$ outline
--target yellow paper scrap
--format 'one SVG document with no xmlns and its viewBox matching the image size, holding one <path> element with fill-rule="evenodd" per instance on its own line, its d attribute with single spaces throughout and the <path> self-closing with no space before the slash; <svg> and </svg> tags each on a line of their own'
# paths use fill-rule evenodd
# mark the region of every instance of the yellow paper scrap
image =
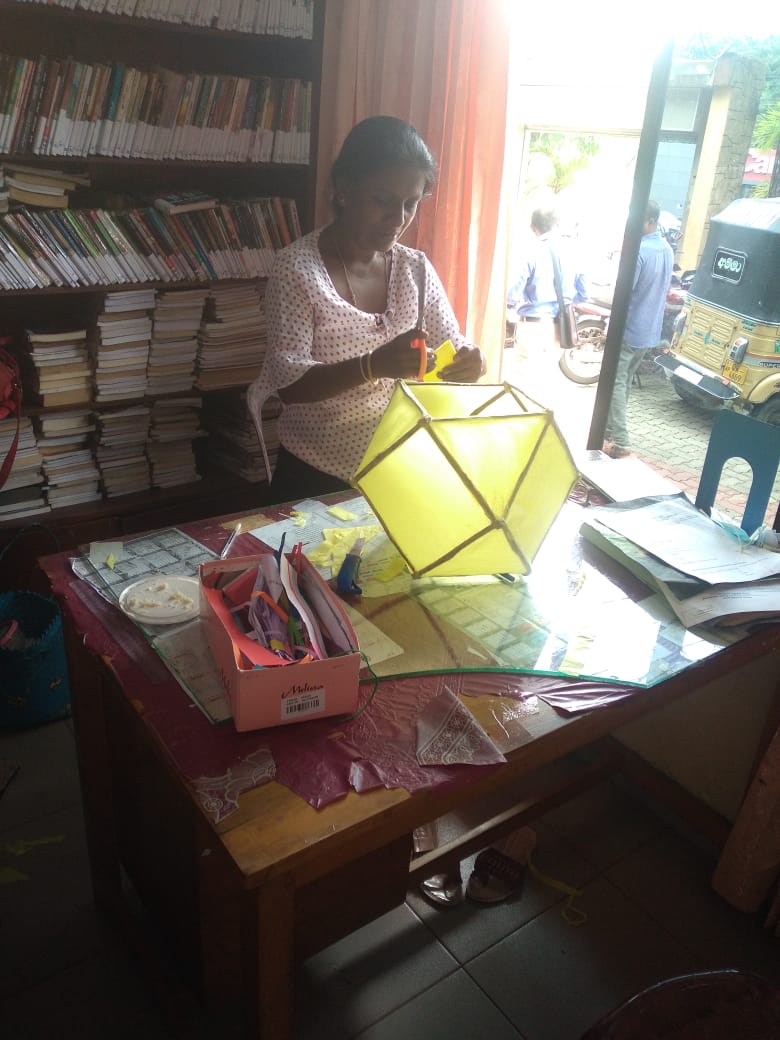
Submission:
<svg viewBox="0 0 780 1040">
<path fill-rule="evenodd" d="M 124 556 L 123 547 L 122 543 L 114 541 L 98 542 L 97 541 L 90 544 L 89 555 L 89 560 L 95 567 L 104 564 L 113 569 L 118 561 L 123 560 Z"/>
<path fill-rule="evenodd" d="M 13 855 L 20 856 L 25 854 L 37 846 L 49 844 L 58 844 L 64 841 L 64 835 L 57 835 L 30 840 L 21 839 L 10 843 L 6 843 L 4 847 L 6 851 Z"/>
<path fill-rule="evenodd" d="M 28 881 L 30 877 L 12 868 L 6 867 L 0 867 L 0 885 L 8 884 L 20 881 Z"/>
<path fill-rule="evenodd" d="M 359 538 L 363 538 L 366 543 L 383 529 L 379 525 L 368 525 L 363 527 L 345 528 L 325 528 L 322 532 L 322 542 L 312 550 L 307 550 L 306 554 L 310 561 L 317 567 L 330 567 L 335 570 L 339 568 L 343 562 L 345 557 Z"/>
<path fill-rule="evenodd" d="M 389 561 L 387 565 L 376 577 L 379 581 L 386 582 L 390 581 L 397 577 L 406 570 L 406 563 L 399 554 Z"/>
<path fill-rule="evenodd" d="M 353 520 L 357 518 L 357 515 L 340 506 L 337 505 L 330 508 L 326 511 L 338 519 L 346 521 L 349 520 Z"/>
</svg>

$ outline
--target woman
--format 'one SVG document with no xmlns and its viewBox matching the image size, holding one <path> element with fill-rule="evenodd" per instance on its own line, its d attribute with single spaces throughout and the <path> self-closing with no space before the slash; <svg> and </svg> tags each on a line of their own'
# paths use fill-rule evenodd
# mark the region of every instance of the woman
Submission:
<svg viewBox="0 0 780 1040">
<path fill-rule="evenodd" d="M 424 255 L 397 242 L 414 218 L 420 201 L 430 194 L 437 170 L 436 162 L 416 129 L 398 118 L 380 116 L 364 120 L 350 131 L 332 168 L 334 219 L 330 224 L 299 239 L 278 253 L 266 292 L 268 348 L 263 371 L 251 388 L 250 398 L 257 422 L 263 402 L 275 392 L 284 404 L 279 423 L 280 452 L 269 492 L 269 502 L 275 503 L 347 489 L 391 396 L 395 380 L 417 378 L 421 355 L 412 340 L 426 339 L 428 371 L 433 367 L 433 349 L 449 338 L 458 351 L 451 365 L 440 371 L 441 378 L 456 382 L 474 382 L 485 372 L 483 354 L 463 337 L 439 279 Z M 424 279 L 424 329 L 418 327 L 419 286 Z"/>
</svg>

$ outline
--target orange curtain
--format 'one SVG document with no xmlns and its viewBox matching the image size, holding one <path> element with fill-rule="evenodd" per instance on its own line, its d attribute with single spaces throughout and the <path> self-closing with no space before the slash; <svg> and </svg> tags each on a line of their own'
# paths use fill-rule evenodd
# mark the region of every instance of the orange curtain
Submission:
<svg viewBox="0 0 780 1040">
<path fill-rule="evenodd" d="M 329 171 L 342 140 L 354 124 L 369 115 L 386 114 L 406 119 L 417 128 L 441 163 L 435 196 L 421 207 L 418 223 L 407 233 L 406 243 L 424 250 L 439 274 L 463 329 L 472 341 L 479 343 L 488 356 L 489 376 L 498 376 L 503 343 L 506 245 L 501 212 L 506 126 L 510 6 L 506 0 L 361 0 L 328 0 L 326 7 L 318 156 L 317 226 L 330 220 Z"/>
</svg>

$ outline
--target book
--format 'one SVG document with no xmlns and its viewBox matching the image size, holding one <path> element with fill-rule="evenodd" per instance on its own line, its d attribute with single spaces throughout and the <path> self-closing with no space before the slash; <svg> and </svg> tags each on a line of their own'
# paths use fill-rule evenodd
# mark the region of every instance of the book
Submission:
<svg viewBox="0 0 780 1040">
<path fill-rule="evenodd" d="M 58 392 L 48 392 L 40 394 L 41 400 L 41 405 L 46 408 L 51 407 L 59 407 L 74 404 L 79 404 L 90 403 L 92 399 L 91 389 L 88 386 L 86 389 L 70 390 Z"/>
<path fill-rule="evenodd" d="M 154 205 L 157 209 L 166 214 L 173 214 L 213 208 L 219 204 L 219 199 L 205 193 L 197 191 L 183 191 L 154 197 Z"/>
<path fill-rule="evenodd" d="M 87 340 L 87 329 L 67 327 L 63 328 L 55 328 L 44 326 L 28 326 L 25 331 L 26 336 L 30 343 L 57 343 L 64 342 L 68 343 Z"/>
<path fill-rule="evenodd" d="M 665 563 L 628 539 L 607 527 L 598 520 L 598 509 L 583 521 L 579 533 L 588 542 L 619 563 L 650 588 L 660 592 L 662 582 L 681 599 L 696 594 L 705 588 L 706 584 Z"/>
<path fill-rule="evenodd" d="M 52 186 L 59 186 L 64 190 L 74 190 L 80 186 L 89 186 L 92 178 L 88 172 L 77 172 L 65 171 L 43 167 L 32 167 L 5 161 L 4 168 L 6 175 L 10 175 L 25 183 Z"/>
</svg>

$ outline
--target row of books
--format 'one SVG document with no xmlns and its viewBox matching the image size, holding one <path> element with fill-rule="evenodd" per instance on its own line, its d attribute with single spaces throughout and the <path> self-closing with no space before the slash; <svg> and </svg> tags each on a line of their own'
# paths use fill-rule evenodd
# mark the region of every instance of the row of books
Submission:
<svg viewBox="0 0 780 1040">
<path fill-rule="evenodd" d="M 45 288 L 51 286 L 89 286 L 148 282 L 207 281 L 260 278 L 269 275 L 275 251 L 290 242 L 301 232 L 294 200 L 272 196 L 219 204 L 210 209 L 164 215 L 156 206 L 117 211 L 76 209 L 22 209 L 0 215 L 0 287 L 7 290 Z"/>
<path fill-rule="evenodd" d="M 46 57 L 29 58 L 0 53 L 0 153 L 64 156 L 95 156 L 247 162 L 308 163 L 311 120 L 311 83 L 292 78 L 250 77 L 177 71 L 160 67 L 142 69 L 120 63 L 90 63 L 71 58 Z"/>
<path fill-rule="evenodd" d="M 294 38 L 311 39 L 313 34 L 313 0 L 197 0 L 20 0 L 20 2 L 147 19 L 261 35 L 280 35 Z"/>
</svg>

